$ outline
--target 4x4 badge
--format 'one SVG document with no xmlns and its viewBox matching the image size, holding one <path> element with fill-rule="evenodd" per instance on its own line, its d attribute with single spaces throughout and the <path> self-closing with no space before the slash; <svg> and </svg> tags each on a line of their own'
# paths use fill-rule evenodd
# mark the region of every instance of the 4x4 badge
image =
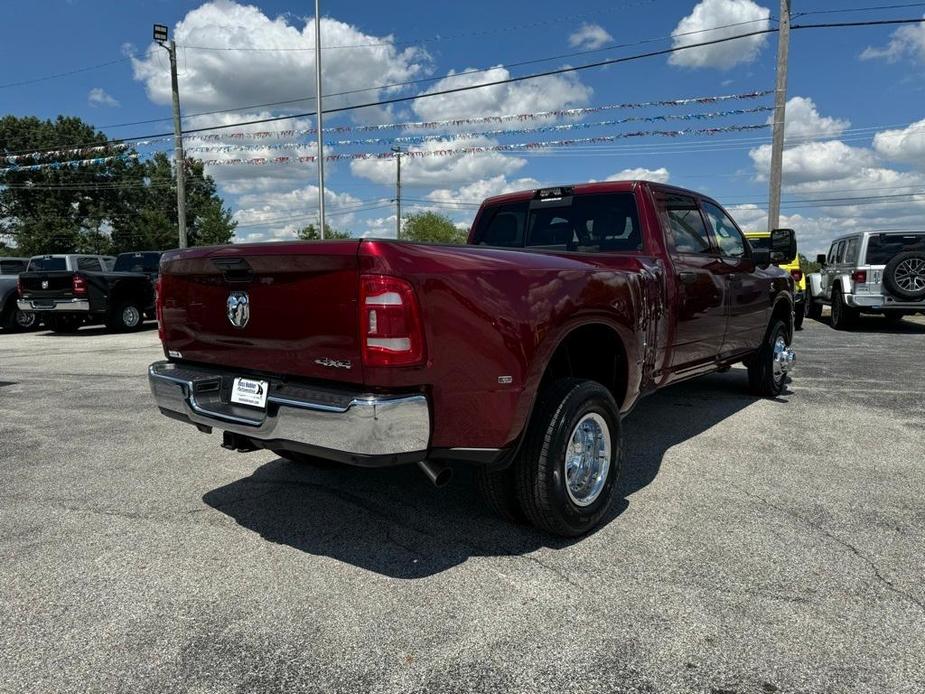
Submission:
<svg viewBox="0 0 925 694">
<path fill-rule="evenodd" d="M 243 328 L 248 324 L 250 313 L 248 292 L 242 291 L 234 291 L 229 294 L 226 304 L 226 313 L 229 321 L 235 328 Z"/>
</svg>

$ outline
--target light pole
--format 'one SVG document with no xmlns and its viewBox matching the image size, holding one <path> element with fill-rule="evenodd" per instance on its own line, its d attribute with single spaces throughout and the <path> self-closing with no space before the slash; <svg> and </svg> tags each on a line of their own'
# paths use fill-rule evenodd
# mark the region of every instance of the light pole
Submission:
<svg viewBox="0 0 925 694">
<path fill-rule="evenodd" d="M 317 146 L 318 177 L 319 183 L 319 231 L 321 240 L 325 238 L 325 216 L 324 195 L 325 191 L 324 174 L 323 129 L 322 81 L 321 58 L 320 0 L 315 0 L 315 62 L 316 96 Z"/>
<path fill-rule="evenodd" d="M 785 121 L 789 50 L 790 20 L 790 0 L 780 0 L 780 11 L 776 75 L 775 104 L 773 123 L 771 162 L 769 181 L 768 232 L 779 227 L 784 137 L 785 133 Z"/>
<path fill-rule="evenodd" d="M 179 248 L 187 248 L 186 208 L 185 189 L 185 173 L 184 169 L 185 159 L 183 148 L 176 57 L 176 46 L 173 40 L 168 41 L 168 26 L 155 24 L 153 30 L 153 40 L 168 51 L 170 64 L 175 138 L 175 162 L 177 186 L 178 225 L 179 231 Z"/>
</svg>

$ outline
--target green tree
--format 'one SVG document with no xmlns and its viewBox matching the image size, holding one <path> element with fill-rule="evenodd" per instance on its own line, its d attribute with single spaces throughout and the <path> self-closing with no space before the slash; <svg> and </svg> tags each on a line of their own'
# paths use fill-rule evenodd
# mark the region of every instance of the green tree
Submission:
<svg viewBox="0 0 925 694">
<path fill-rule="evenodd" d="M 464 244 L 467 239 L 467 233 L 457 228 L 449 217 L 432 211 L 408 214 L 403 223 L 401 235 L 402 239 L 427 243 L 454 244 Z"/>
<path fill-rule="evenodd" d="M 320 236 L 318 228 L 315 224 L 310 224 L 302 228 L 298 233 L 298 238 L 302 240 L 319 240 Z M 326 240 L 345 239 L 351 238 L 350 232 L 344 232 L 333 228 L 326 222 L 324 227 Z"/>
<path fill-rule="evenodd" d="M 28 117 L 7 116 L 0 119 L 0 157 L 17 153 L 56 149 L 47 155 L 15 160 L 1 160 L 3 166 L 119 156 L 111 161 L 79 167 L 46 167 L 33 171 L 7 171 L 0 174 L 0 236 L 13 239 L 22 254 L 65 252 L 90 252 L 113 253 L 134 250 L 151 250 L 177 247 L 178 239 L 175 177 L 172 163 L 166 154 L 160 153 L 146 161 L 136 160 L 134 149 L 112 147 L 104 134 L 78 118 L 60 116 L 54 121 Z M 189 245 L 230 243 L 236 225 L 217 194 L 214 180 L 204 174 L 203 163 L 189 159 L 185 162 Z"/>
<path fill-rule="evenodd" d="M 804 254 L 799 254 L 800 268 L 807 274 L 817 272 L 821 269 L 821 265 L 813 260 L 809 260 Z"/>
</svg>

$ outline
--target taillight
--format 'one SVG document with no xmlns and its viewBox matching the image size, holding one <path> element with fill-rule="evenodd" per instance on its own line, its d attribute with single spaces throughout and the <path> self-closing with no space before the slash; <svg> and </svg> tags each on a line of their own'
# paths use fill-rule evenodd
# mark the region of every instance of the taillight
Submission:
<svg viewBox="0 0 925 694">
<path fill-rule="evenodd" d="M 867 284 L 867 272 L 864 270 L 857 270 L 851 273 L 851 277 L 852 281 L 856 283 L 863 284 Z"/>
<path fill-rule="evenodd" d="M 75 296 L 85 296 L 87 293 L 87 287 L 85 279 L 77 273 L 72 276 L 72 291 Z"/>
<path fill-rule="evenodd" d="M 163 318 L 162 278 L 159 276 L 155 282 L 155 302 L 156 318 L 158 325 L 158 334 L 159 338 L 163 343 L 166 333 Z"/>
<path fill-rule="evenodd" d="M 793 278 L 794 282 L 798 283 L 802 280 L 803 276 L 802 270 L 798 269 L 791 269 L 790 272 L 792 278 Z"/>
<path fill-rule="evenodd" d="M 24 294 L 24 290 L 21 278 L 17 276 L 17 292 L 19 297 L 22 298 Z"/>
<path fill-rule="evenodd" d="M 406 281 L 395 277 L 380 275 L 362 275 L 360 279 L 360 327 L 363 361 L 366 366 L 406 366 L 422 363 L 424 356 L 424 336 L 418 303 L 412 286 Z"/>
</svg>

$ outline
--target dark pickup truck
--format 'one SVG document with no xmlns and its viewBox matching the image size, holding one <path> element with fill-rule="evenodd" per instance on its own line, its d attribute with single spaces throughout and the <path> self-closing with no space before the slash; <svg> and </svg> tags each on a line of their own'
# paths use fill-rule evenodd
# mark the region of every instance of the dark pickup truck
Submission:
<svg viewBox="0 0 925 694">
<path fill-rule="evenodd" d="M 571 537 L 591 530 L 608 511 L 622 463 L 621 419 L 643 395 L 677 382 L 745 362 L 752 392 L 766 397 L 781 394 L 792 362 L 794 280 L 771 262 L 788 262 L 796 253 L 793 230 L 773 230 L 768 249 L 754 249 L 718 203 L 698 193 L 645 181 L 622 181 L 525 191 L 487 199 L 480 207 L 466 246 L 440 246 L 371 239 L 238 245 L 167 252 L 162 260 L 158 308 L 165 360 L 149 366 L 149 383 L 161 412 L 204 431 L 223 430 L 223 446 L 240 452 L 266 448 L 290 460 L 322 459 L 363 466 L 417 463 L 436 484 L 447 480 L 452 460 L 478 464 L 477 480 L 488 504 L 507 518 L 524 518 L 550 532 Z"/>
<path fill-rule="evenodd" d="M 19 275 L 19 310 L 34 312 L 42 318 L 46 325 L 56 332 L 72 332 L 85 323 L 104 322 L 111 330 L 132 331 L 142 327 L 145 317 L 154 318 L 155 285 L 161 253 L 147 251 L 121 254 L 116 257 L 114 266 L 109 270 L 102 257 L 70 255 L 38 256 L 30 260 L 28 271 Z"/>
</svg>

